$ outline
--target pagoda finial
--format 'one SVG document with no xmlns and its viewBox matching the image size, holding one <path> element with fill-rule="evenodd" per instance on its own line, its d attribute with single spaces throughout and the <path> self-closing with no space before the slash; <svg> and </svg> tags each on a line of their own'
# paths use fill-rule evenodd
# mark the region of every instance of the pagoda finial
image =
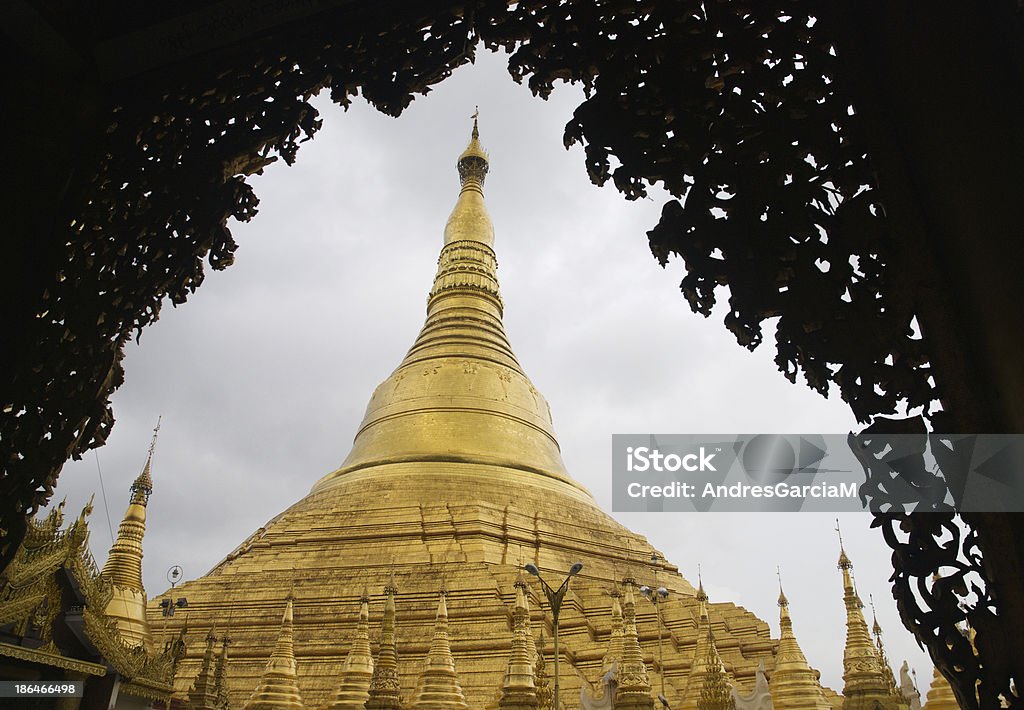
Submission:
<svg viewBox="0 0 1024 710">
<path fill-rule="evenodd" d="M 479 192 L 482 188 L 489 166 L 488 156 L 479 141 L 479 106 L 472 115 L 473 123 L 470 142 L 467 147 L 458 158 L 457 166 L 460 177 L 460 182 L 464 190 L 474 188 Z"/>
<path fill-rule="evenodd" d="M 838 536 L 840 545 L 840 556 L 837 565 L 839 569 L 844 570 L 852 569 L 852 564 L 845 551 L 841 531 L 839 519 L 837 517 L 835 530 Z"/>
<path fill-rule="evenodd" d="M 785 595 L 782 582 L 781 575 L 781 571 L 779 566 L 777 566 L 777 575 L 779 588 L 779 592 L 778 605 L 781 607 L 788 607 L 788 600 Z"/>
<path fill-rule="evenodd" d="M 132 502 L 145 506 L 153 489 L 153 484 L 151 474 L 151 466 L 162 418 L 161 414 L 154 429 L 148 451 L 146 462 L 142 471 L 132 484 L 130 488 L 132 495 Z"/>
<path fill-rule="evenodd" d="M 244 706 L 244 710 L 304 710 L 297 683 L 297 668 L 293 646 L 293 635 L 294 607 L 293 596 L 290 592 L 287 598 L 278 639 L 260 680 L 252 695 Z"/>
<path fill-rule="evenodd" d="M 707 622 L 709 618 L 708 607 L 709 598 L 703 586 L 701 568 L 698 563 L 698 586 L 696 598 L 699 604 L 698 609 L 698 623 L 702 624 Z"/>
</svg>

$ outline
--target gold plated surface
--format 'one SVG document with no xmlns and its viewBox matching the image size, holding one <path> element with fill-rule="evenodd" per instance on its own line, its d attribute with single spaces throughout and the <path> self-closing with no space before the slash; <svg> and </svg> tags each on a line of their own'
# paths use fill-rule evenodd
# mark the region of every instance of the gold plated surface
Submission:
<svg viewBox="0 0 1024 710">
<path fill-rule="evenodd" d="M 89 537 L 88 518 L 93 509 L 91 500 L 68 528 L 62 528 L 64 503 L 55 507 L 44 519 L 31 521 L 25 537 L 8 566 L 0 571 L 0 626 L 11 643 L 0 644 L 0 655 L 50 669 L 44 677 L 54 677 L 54 668 L 81 674 L 89 684 L 89 676 L 118 675 L 120 695 L 165 702 L 170 696 L 177 663 L 183 651 L 178 634 L 171 634 L 162 652 L 157 653 L 126 637 L 116 619 L 105 613 L 114 598 L 115 587 L 109 578 L 100 573 L 88 546 Z M 140 476 L 136 483 L 146 484 L 145 476 Z"/>
<path fill-rule="evenodd" d="M 112 583 L 113 595 L 105 610 L 106 615 L 114 621 L 121 635 L 129 645 L 143 646 L 148 650 L 152 650 L 152 639 L 146 612 L 147 599 L 142 579 L 143 540 L 146 528 L 146 507 L 153 488 L 151 470 L 155 436 L 142 471 L 130 486 L 131 496 L 129 505 L 119 526 L 117 536 L 102 570 L 101 575 Z"/>
<path fill-rule="evenodd" d="M 201 669 L 188 693 L 188 698 L 191 705 L 191 710 L 216 710 L 219 700 L 216 685 L 216 671 L 217 667 L 215 646 L 216 640 L 214 629 L 211 628 L 206 638 L 206 644 L 203 656 Z"/>
<path fill-rule="evenodd" d="M 360 605 L 358 621 L 351 645 L 342 670 L 339 686 L 332 703 L 328 706 L 329 710 L 363 710 L 366 702 L 369 698 L 369 688 L 374 669 L 369 637 L 369 593 L 365 590 L 360 599 Z"/>
<path fill-rule="evenodd" d="M 650 710 L 653 706 L 650 682 L 638 637 L 636 620 L 635 581 L 629 578 L 625 584 L 623 611 L 623 644 L 622 657 L 617 673 L 618 687 L 615 700 L 615 707 L 624 710 Z"/>
<path fill-rule="evenodd" d="M 872 642 L 862 610 L 863 604 L 854 586 L 852 576 L 852 563 L 841 546 L 841 551 L 838 566 L 842 574 L 845 606 L 847 613 L 847 634 L 843 660 L 844 673 L 843 710 L 872 710 L 876 704 L 884 710 L 906 710 L 905 703 L 890 692 L 876 648 Z"/>
<path fill-rule="evenodd" d="M 621 595 L 616 584 L 610 593 L 612 599 L 611 612 L 611 628 L 607 653 L 603 656 L 602 667 L 602 674 L 606 673 L 621 662 L 624 649 L 624 627 L 622 607 L 620 601 Z"/>
<path fill-rule="evenodd" d="M 244 710 L 305 710 L 297 683 L 297 665 L 294 653 L 293 624 L 294 619 L 293 600 L 289 597 L 286 604 L 277 641 L 258 684 L 244 707 Z"/>
<path fill-rule="evenodd" d="M 528 586 L 521 572 L 515 582 L 515 600 L 512 611 L 512 637 L 511 652 L 502 687 L 499 703 L 500 710 L 535 710 L 538 705 L 537 690 L 534 675 L 535 655 L 534 642 L 530 625 L 530 613 L 528 597 Z"/>
<path fill-rule="evenodd" d="M 429 650 L 418 679 L 417 688 L 411 703 L 412 710 L 469 710 L 460 684 L 450 646 L 448 615 L 446 603 L 447 591 L 442 589 L 439 595 L 434 631 Z"/>
<path fill-rule="evenodd" d="M 393 573 L 384 589 L 385 601 L 377 654 L 368 690 L 368 699 L 365 705 L 367 710 L 396 710 L 401 707 L 401 687 L 398 671 L 398 659 L 395 640 L 395 621 L 396 617 L 395 598 L 396 590 Z"/>
<path fill-rule="evenodd" d="M 948 680 L 939 672 L 937 668 L 933 668 L 933 675 L 922 710 L 959 710 L 959 706 Z"/>
<path fill-rule="evenodd" d="M 354 474 L 392 475 L 396 464 L 442 464 L 453 473 L 476 464 L 496 466 L 525 475 L 540 476 L 565 485 L 568 493 L 590 497 L 566 472 L 555 437 L 548 404 L 528 379 L 515 357 L 504 330 L 498 282 L 493 227 L 484 202 L 482 186 L 487 164 L 474 124 L 473 138 L 458 162 L 463 184 L 447 225 L 435 280 L 428 298 L 426 323 L 403 362 L 373 393 L 351 451 L 341 466 L 314 486 L 314 493 L 341 483 Z M 468 169 L 467 162 L 483 167 Z"/>
<path fill-rule="evenodd" d="M 696 590 L 646 542 L 599 509 L 588 491 L 569 476 L 562 461 L 547 403 L 519 366 L 504 330 L 491 222 L 483 202 L 482 185 L 489 165 L 475 126 L 469 146 L 459 160 L 461 191 L 449 220 L 422 331 L 401 364 L 374 392 L 347 458 L 304 497 L 254 533 L 204 577 L 179 585 L 175 594 L 188 597 L 190 625 L 198 630 L 229 623 L 233 642 L 227 678 L 233 703 L 240 705 L 260 681 L 263 665 L 277 635 L 278 608 L 293 589 L 298 686 L 308 707 L 323 706 L 334 699 L 358 622 L 352 620 L 351 601 L 365 587 L 371 590 L 368 607 L 370 627 L 382 629 L 366 703 L 368 710 L 395 710 L 415 697 L 421 668 L 434 643 L 437 590 L 444 585 L 451 653 L 462 693 L 473 708 L 496 703 L 509 668 L 509 605 L 516 605 L 518 569 L 530 561 L 546 575 L 561 576 L 577 561 L 585 565 L 563 602 L 560 620 L 562 702 L 574 707 L 583 678 L 598 681 L 610 646 L 625 657 L 626 623 L 613 619 L 606 590 L 626 574 L 641 574 L 672 593 L 662 606 L 666 695 L 675 708 L 688 682 L 698 636 Z M 759 661 L 771 669 L 774 647 L 767 625 L 739 606 L 717 603 L 704 628 L 714 624 L 718 647 L 738 682 L 752 684 Z M 552 656 L 550 611 L 538 587 L 527 588 L 529 622 L 550 641 L 535 663 L 548 675 L 536 679 L 539 707 L 550 704 Z M 658 622 L 654 609 L 633 608 L 634 624 L 642 664 L 652 664 Z M 184 694 L 200 669 L 202 653 L 198 649 L 182 662 L 176 688 Z M 169 620 L 168 634 L 179 631 L 184 619 Z M 148 608 L 153 620 L 160 614 L 157 603 Z M 203 647 L 197 630 L 192 647 Z"/>
<path fill-rule="evenodd" d="M 831 706 L 825 698 L 816 672 L 811 669 L 796 639 L 789 611 L 789 603 L 781 587 L 778 602 L 780 610 L 780 626 L 781 632 L 778 650 L 775 661 L 775 669 L 769 684 L 775 710 L 830 710 Z"/>
</svg>

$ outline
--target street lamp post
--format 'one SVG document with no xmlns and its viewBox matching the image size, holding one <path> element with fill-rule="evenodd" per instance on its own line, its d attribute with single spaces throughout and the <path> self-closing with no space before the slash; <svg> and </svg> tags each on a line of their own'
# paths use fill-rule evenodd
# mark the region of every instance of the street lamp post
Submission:
<svg viewBox="0 0 1024 710">
<path fill-rule="evenodd" d="M 554 687 L 553 710 L 561 710 L 560 699 L 559 652 L 559 612 L 564 597 L 568 589 L 571 578 L 580 572 L 584 566 L 578 561 L 570 569 L 568 575 L 557 590 L 553 590 L 541 576 L 539 569 L 533 563 L 525 564 L 524 569 L 539 580 L 552 611 L 552 623 L 554 643 Z"/>
<path fill-rule="evenodd" d="M 658 659 L 660 682 L 660 699 L 662 703 L 667 705 L 667 700 L 665 694 L 665 675 L 663 661 L 662 632 L 662 623 L 660 602 L 666 600 L 669 594 L 667 588 L 661 587 L 654 589 L 646 585 L 640 587 L 640 592 L 655 606 L 657 623 Z"/>
</svg>

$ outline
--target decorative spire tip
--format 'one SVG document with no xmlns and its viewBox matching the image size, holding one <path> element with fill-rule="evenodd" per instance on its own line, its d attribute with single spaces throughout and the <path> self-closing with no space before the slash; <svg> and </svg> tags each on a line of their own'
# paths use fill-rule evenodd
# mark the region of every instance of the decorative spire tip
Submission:
<svg viewBox="0 0 1024 710">
<path fill-rule="evenodd" d="M 472 116 L 473 124 L 470 141 L 467 147 L 459 157 L 457 162 L 457 166 L 460 178 L 460 183 L 465 190 L 467 183 L 475 185 L 477 189 L 481 189 L 489 169 L 488 155 L 483 149 L 479 141 L 479 128 L 478 124 L 479 110 L 478 105 Z"/>
</svg>

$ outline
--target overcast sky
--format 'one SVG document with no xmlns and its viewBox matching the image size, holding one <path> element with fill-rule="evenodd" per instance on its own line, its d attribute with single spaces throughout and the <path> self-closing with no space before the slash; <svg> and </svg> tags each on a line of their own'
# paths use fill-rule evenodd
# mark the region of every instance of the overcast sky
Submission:
<svg viewBox="0 0 1024 710">
<path fill-rule="evenodd" d="M 393 120 L 360 102 L 344 113 L 323 97 L 316 102 L 326 121 L 316 140 L 301 147 L 297 166 L 274 165 L 253 181 L 262 205 L 253 223 L 231 225 L 239 247 L 236 263 L 224 272 L 213 272 L 186 305 L 175 309 L 166 304 L 160 320 L 127 348 L 125 385 L 113 397 L 116 425 L 107 446 L 64 468 L 56 498 L 67 495 L 72 514 L 96 491 L 91 547 L 101 565 L 127 502 L 129 485 L 142 467 L 154 422 L 163 414 L 145 542 L 144 577 L 150 598 L 164 592 L 168 567 L 181 564 L 188 579 L 201 576 L 254 530 L 306 494 L 316 481 L 343 461 L 372 390 L 399 364 L 422 325 L 444 225 L 459 190 L 454 162 L 468 141 L 474 105 L 479 104 L 481 137 L 492 161 L 485 190 L 495 229 L 507 332 L 523 368 L 549 401 L 566 466 L 607 511 L 611 508 L 611 434 L 616 433 L 845 433 L 858 427 L 844 402 L 787 382 L 773 365 L 770 334 L 756 354 L 739 347 L 722 324 L 722 307 L 708 320 L 692 314 L 678 289 L 684 268 L 678 259 L 662 270 L 650 253 L 645 233 L 656 223 L 665 196 L 629 203 L 609 186 L 598 189 L 586 177 L 582 148 L 563 150 L 561 130 L 583 95 L 577 87 L 563 87 L 546 103 L 509 79 L 502 56 L 485 53 Z M 620 521 L 644 535 L 695 584 L 699 562 L 712 601 L 733 601 L 759 615 L 778 633 L 776 566 L 780 564 L 799 642 L 824 683 L 840 691 L 845 623 L 834 516 L 814 514 L 645 514 L 616 514 Z M 890 552 L 866 515 L 841 515 L 844 538 L 863 597 L 873 592 L 893 669 L 907 658 L 927 690 L 932 665 L 901 624 L 889 592 Z M 109 507 L 110 528 L 100 488 L 100 470 Z"/>
</svg>

